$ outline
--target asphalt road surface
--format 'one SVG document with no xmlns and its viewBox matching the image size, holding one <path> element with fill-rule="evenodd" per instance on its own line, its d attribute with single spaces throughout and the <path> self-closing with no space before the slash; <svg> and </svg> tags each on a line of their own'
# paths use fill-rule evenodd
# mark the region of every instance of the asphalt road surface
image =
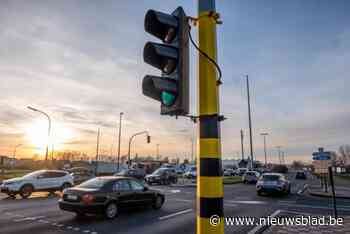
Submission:
<svg viewBox="0 0 350 234">
<path fill-rule="evenodd" d="M 126 210 L 120 212 L 119 217 L 114 220 L 106 220 L 101 216 L 91 216 L 81 219 L 76 219 L 73 213 L 65 212 L 60 210 L 57 205 L 58 196 L 54 196 L 48 197 L 46 193 L 39 193 L 35 194 L 30 198 L 25 200 L 21 199 L 13 200 L 0 196 L 0 234 L 31 233 L 35 234 L 52 233 L 85 233 L 89 234 L 128 233 L 139 233 L 166 234 L 179 233 L 183 234 L 190 233 L 195 233 L 195 206 L 196 188 L 188 187 L 154 186 L 154 188 L 162 190 L 166 195 L 166 201 L 161 210 L 156 211 L 151 208 Z M 224 200 L 224 204 L 225 216 L 241 216 L 266 217 L 279 211 L 285 211 L 309 214 L 319 214 L 328 215 L 332 214 L 332 204 L 330 199 L 310 197 L 306 194 L 297 194 L 303 189 L 304 185 L 308 181 L 302 180 L 295 181 L 291 175 L 292 183 L 292 194 L 285 196 L 257 196 L 254 185 L 239 184 L 233 185 L 225 185 L 224 191 L 225 195 Z M 225 226 L 225 233 L 253 233 L 255 226 L 240 225 L 234 226 Z M 339 211 L 340 215 L 350 215 L 350 202 L 345 200 L 338 200 Z"/>
</svg>

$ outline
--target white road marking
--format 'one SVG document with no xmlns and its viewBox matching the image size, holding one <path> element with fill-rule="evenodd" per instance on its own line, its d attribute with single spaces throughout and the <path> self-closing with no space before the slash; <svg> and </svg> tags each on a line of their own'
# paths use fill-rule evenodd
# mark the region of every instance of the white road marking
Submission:
<svg viewBox="0 0 350 234">
<path fill-rule="evenodd" d="M 331 210 L 334 208 L 332 207 L 319 206 L 307 205 L 291 204 L 284 203 L 286 204 L 281 203 L 280 204 L 284 206 L 288 206 L 304 208 L 321 209 L 327 209 Z M 348 206 L 344 208 L 344 206 L 337 206 L 337 210 L 350 211 L 350 207 L 348 208 L 347 208 Z"/>
<path fill-rule="evenodd" d="M 180 193 L 182 191 L 180 190 L 170 190 L 171 193 Z"/>
<path fill-rule="evenodd" d="M 72 229 L 74 227 L 70 226 L 65 227 L 68 229 Z"/>
<path fill-rule="evenodd" d="M 81 229 L 77 227 L 72 230 L 76 231 L 79 231 Z"/>
<path fill-rule="evenodd" d="M 34 217 L 27 217 L 20 219 L 12 220 L 15 222 L 28 221 L 26 220 L 34 221 L 38 219 L 41 219 L 46 217 L 44 216 L 38 216 Z"/>
<path fill-rule="evenodd" d="M 192 203 L 193 201 L 194 200 L 182 199 L 169 199 L 172 201 L 187 202 Z"/>
<path fill-rule="evenodd" d="M 163 220 L 176 216 L 187 213 L 192 212 L 192 209 L 189 209 L 185 210 L 178 212 L 168 215 L 157 218 L 160 220 Z"/>
<path fill-rule="evenodd" d="M 256 225 L 258 226 L 256 226 L 251 230 L 246 234 L 253 234 L 258 233 L 260 229 L 264 227 L 265 226 Z M 282 210 L 276 210 L 275 212 L 270 215 L 270 217 L 274 217 L 278 215 L 281 211 Z"/>
<path fill-rule="evenodd" d="M 83 233 L 90 233 L 90 230 L 84 230 Z"/>
<path fill-rule="evenodd" d="M 227 200 L 229 201 L 224 201 L 230 203 L 246 204 L 256 204 L 254 205 L 259 204 L 267 204 L 266 202 L 262 201 L 241 201 L 231 200 Z"/>
<path fill-rule="evenodd" d="M 65 225 L 61 224 L 57 224 L 57 227 L 63 227 Z"/>
<path fill-rule="evenodd" d="M 91 232 L 91 234 L 99 234 L 96 232 Z"/>
</svg>

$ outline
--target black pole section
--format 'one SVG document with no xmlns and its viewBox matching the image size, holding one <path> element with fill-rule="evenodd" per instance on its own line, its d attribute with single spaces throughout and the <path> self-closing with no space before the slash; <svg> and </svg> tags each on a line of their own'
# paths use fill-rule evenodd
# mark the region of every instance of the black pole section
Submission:
<svg viewBox="0 0 350 234">
<path fill-rule="evenodd" d="M 241 138 L 241 155 L 243 161 L 244 159 L 244 142 L 243 144 L 244 137 L 244 133 L 242 129 L 240 130 Z"/>
<path fill-rule="evenodd" d="M 328 185 L 327 176 L 328 175 L 324 174 L 324 180 L 325 188 L 325 192 L 328 193 Z"/>
<path fill-rule="evenodd" d="M 330 182 L 332 189 L 332 196 L 333 200 L 334 214 L 334 215 L 337 220 L 337 212 L 336 203 L 335 188 L 333 174 L 332 167 L 328 167 L 329 176 Z"/>
</svg>

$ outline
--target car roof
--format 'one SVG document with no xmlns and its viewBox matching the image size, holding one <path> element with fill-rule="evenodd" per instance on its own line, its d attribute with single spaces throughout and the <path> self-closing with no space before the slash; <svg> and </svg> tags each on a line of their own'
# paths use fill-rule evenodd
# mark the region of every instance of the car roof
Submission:
<svg viewBox="0 0 350 234">
<path fill-rule="evenodd" d="M 283 174 L 279 173 L 265 173 L 262 175 L 272 175 L 279 176 L 283 176 Z"/>
</svg>

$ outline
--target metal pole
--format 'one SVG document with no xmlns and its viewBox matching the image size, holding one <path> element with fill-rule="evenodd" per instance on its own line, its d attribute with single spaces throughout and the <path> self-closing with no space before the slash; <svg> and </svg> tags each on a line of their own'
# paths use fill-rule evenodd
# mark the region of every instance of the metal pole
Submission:
<svg viewBox="0 0 350 234">
<path fill-rule="evenodd" d="M 243 161 L 244 159 L 244 142 L 243 144 L 244 138 L 244 133 L 242 129 L 240 130 L 241 138 L 241 155 Z"/>
<path fill-rule="evenodd" d="M 16 157 L 16 152 L 18 147 L 22 146 L 22 144 L 19 144 L 14 147 L 13 158 L 14 160 Z"/>
<path fill-rule="evenodd" d="M 263 133 L 259 134 L 262 135 L 264 139 L 264 149 L 265 163 L 265 169 L 267 166 L 267 157 L 266 142 L 266 136 L 269 134 L 267 133 Z"/>
<path fill-rule="evenodd" d="M 97 175 L 98 166 L 99 152 L 99 148 L 100 132 L 100 128 L 98 128 L 97 140 L 96 149 L 96 162 L 95 171 L 95 175 Z"/>
<path fill-rule="evenodd" d="M 275 147 L 278 149 L 278 154 L 279 162 L 280 166 L 282 164 L 281 159 L 281 153 L 280 149 L 281 151 L 281 146 L 280 146 Z"/>
<path fill-rule="evenodd" d="M 44 115 L 48 118 L 48 136 L 46 148 L 45 161 L 49 160 L 48 159 L 49 144 L 50 140 L 51 124 L 51 119 L 49 115 L 43 111 L 37 109 L 30 106 L 27 106 L 27 108 L 33 111 L 38 112 Z"/>
<path fill-rule="evenodd" d="M 197 157 L 197 196 L 196 200 L 197 206 L 197 234 L 219 234 L 224 233 L 224 227 L 223 218 L 224 214 L 223 207 L 223 188 L 222 177 L 221 154 L 221 144 L 219 114 L 219 91 L 217 79 L 217 72 L 214 65 L 204 56 L 200 53 L 199 57 L 198 88 L 199 128 L 199 153 Z M 211 58 L 217 62 L 216 37 L 216 27 L 218 15 L 215 9 L 215 0 L 198 0 L 198 18 L 199 48 Z M 222 221 L 215 225 L 210 225 L 209 217 L 215 217 Z"/>
<path fill-rule="evenodd" d="M 251 168 L 254 169 L 254 157 L 253 148 L 252 131 L 251 113 L 250 98 L 249 83 L 249 79 L 247 74 L 246 76 L 247 93 L 248 107 L 248 112 L 249 128 L 250 142 L 250 146 L 251 164 Z"/>
<path fill-rule="evenodd" d="M 159 156 L 159 144 L 156 145 L 157 149 L 157 159 L 161 158 Z"/>
<path fill-rule="evenodd" d="M 119 127 L 118 145 L 118 149 L 117 162 L 117 171 L 119 171 L 120 163 L 120 152 L 121 136 L 121 132 L 122 122 L 122 118 L 123 112 L 120 112 Z"/>
<path fill-rule="evenodd" d="M 128 167 L 129 169 L 131 164 L 130 153 L 131 149 L 131 145 L 133 138 L 137 136 L 137 135 L 146 134 L 148 135 L 146 136 L 149 136 L 149 132 L 147 131 L 144 131 L 136 133 L 129 138 L 128 154 Z"/>
<path fill-rule="evenodd" d="M 334 216 L 337 220 L 337 210 L 336 201 L 335 188 L 333 174 L 332 167 L 328 167 L 329 176 L 330 180 L 330 182 L 332 189 L 333 206 L 334 210 Z"/>
</svg>

